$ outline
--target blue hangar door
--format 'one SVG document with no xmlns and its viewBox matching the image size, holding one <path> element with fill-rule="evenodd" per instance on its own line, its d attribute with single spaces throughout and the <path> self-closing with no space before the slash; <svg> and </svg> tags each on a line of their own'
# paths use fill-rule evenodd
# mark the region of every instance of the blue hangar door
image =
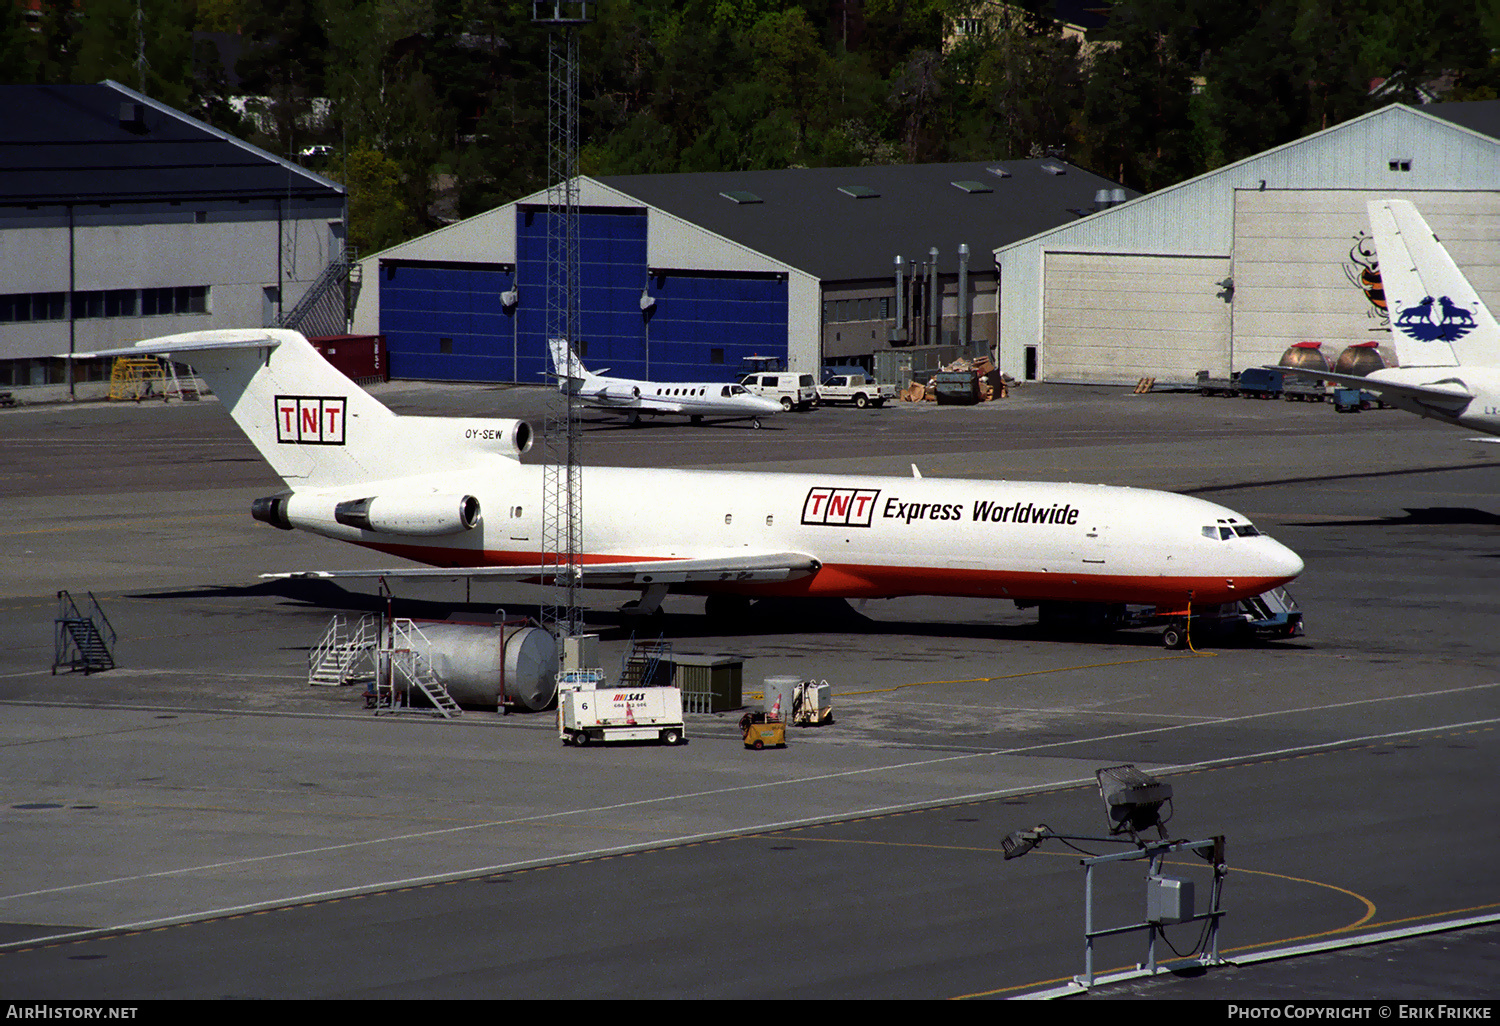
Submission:
<svg viewBox="0 0 1500 1026">
<path fill-rule="evenodd" d="M 745 356 L 776 356 L 785 362 L 788 358 L 788 279 L 785 273 L 719 272 L 653 269 L 647 296 L 655 303 L 647 310 L 651 377 L 656 380 L 706 381 L 737 380 Z"/>
<path fill-rule="evenodd" d="M 743 356 L 787 354 L 787 275 L 647 268 L 647 215 L 644 208 L 583 208 L 579 217 L 579 307 L 574 341 L 585 364 L 616 376 L 665 381 L 735 380 Z M 382 261 L 379 274 L 381 332 L 386 336 L 393 378 L 546 384 L 551 367 L 545 344 L 547 317 L 547 215 L 544 207 L 518 206 L 516 265 L 404 260 Z M 517 301 L 507 308 L 507 293 Z"/>
<path fill-rule="evenodd" d="M 503 297 L 514 287 L 515 273 L 512 265 L 383 260 L 379 269 L 380 331 L 386 336 L 392 376 L 397 378 L 460 381 L 541 381 L 541 377 L 519 378 L 515 307 L 506 310 Z"/>
<path fill-rule="evenodd" d="M 647 259 L 647 211 L 643 208 L 583 208 L 579 220 L 580 280 L 578 326 L 573 340 L 586 367 L 607 369 L 611 376 L 661 381 L 734 381 L 743 355 L 787 355 L 787 275 L 648 268 Z M 545 326 L 546 208 L 521 206 L 517 212 L 517 279 L 522 298 L 519 314 L 522 374 L 542 370 Z"/>
</svg>

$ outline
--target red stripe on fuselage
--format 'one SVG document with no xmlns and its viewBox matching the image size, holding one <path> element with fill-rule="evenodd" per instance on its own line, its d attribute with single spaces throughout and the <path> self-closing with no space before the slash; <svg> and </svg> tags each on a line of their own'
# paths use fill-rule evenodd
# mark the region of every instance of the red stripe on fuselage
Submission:
<svg viewBox="0 0 1500 1026">
<path fill-rule="evenodd" d="M 1106 602 L 1164 606 L 1185 610 L 1187 604 L 1206 605 L 1235 602 L 1289 582 L 1291 577 L 1240 578 L 1019 571 L 1014 570 L 854 564 L 823 564 L 816 573 L 789 581 L 675 586 L 674 590 L 690 593 L 732 593 L 752 596 L 878 598 L 927 595 L 1053 601 Z M 377 544 L 368 547 L 417 562 L 453 569 L 474 566 L 540 566 L 544 554 L 489 550 L 478 552 L 429 546 Z M 674 557 L 597 554 L 578 554 L 577 561 L 582 566 L 623 562 L 672 562 Z"/>
</svg>

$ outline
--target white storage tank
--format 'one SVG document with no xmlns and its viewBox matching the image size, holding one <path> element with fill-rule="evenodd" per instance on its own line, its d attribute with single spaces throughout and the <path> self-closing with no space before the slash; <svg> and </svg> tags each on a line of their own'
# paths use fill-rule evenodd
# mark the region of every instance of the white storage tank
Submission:
<svg viewBox="0 0 1500 1026">
<path fill-rule="evenodd" d="M 558 651 L 555 639 L 547 631 L 531 626 L 437 622 L 416 624 L 430 646 L 428 656 L 431 671 L 460 705 L 496 708 L 502 705 L 539 711 L 550 707 L 555 700 Z"/>
</svg>

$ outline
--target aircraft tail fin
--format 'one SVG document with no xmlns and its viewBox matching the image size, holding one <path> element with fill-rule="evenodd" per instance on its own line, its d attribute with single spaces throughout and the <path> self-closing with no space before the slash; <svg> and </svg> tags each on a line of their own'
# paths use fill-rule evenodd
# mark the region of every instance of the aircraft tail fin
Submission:
<svg viewBox="0 0 1500 1026">
<path fill-rule="evenodd" d="M 162 354 L 192 365 L 226 407 L 236 423 L 276 473 L 292 486 L 332 487 L 471 466 L 486 454 L 518 455 L 530 447 L 531 433 L 525 422 L 487 419 L 398 416 L 333 366 L 298 331 L 262 328 L 191 332 L 145 340 L 128 349 L 75 354 L 79 357 Z"/>
<path fill-rule="evenodd" d="M 1368 210 L 1390 317 L 1392 335 L 1400 366 L 1500 366 L 1500 327 L 1430 227 L 1410 201 L 1389 199 L 1368 202 Z"/>
<path fill-rule="evenodd" d="M 559 380 L 559 390 L 568 390 L 577 391 L 596 375 L 587 370 L 567 340 L 560 338 L 549 338 L 548 345 L 554 370 Z"/>
</svg>

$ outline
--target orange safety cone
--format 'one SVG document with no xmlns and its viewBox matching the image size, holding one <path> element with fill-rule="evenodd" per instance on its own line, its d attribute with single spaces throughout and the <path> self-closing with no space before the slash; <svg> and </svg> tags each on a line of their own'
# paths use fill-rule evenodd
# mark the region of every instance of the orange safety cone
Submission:
<svg viewBox="0 0 1500 1026">
<path fill-rule="evenodd" d="M 781 700 L 780 695 L 778 695 L 768 719 L 775 721 L 779 721 L 780 719 Z"/>
<path fill-rule="evenodd" d="M 633 715 L 632 707 L 628 701 L 625 708 L 626 724 L 632 726 L 636 725 L 636 721 Z"/>
</svg>

